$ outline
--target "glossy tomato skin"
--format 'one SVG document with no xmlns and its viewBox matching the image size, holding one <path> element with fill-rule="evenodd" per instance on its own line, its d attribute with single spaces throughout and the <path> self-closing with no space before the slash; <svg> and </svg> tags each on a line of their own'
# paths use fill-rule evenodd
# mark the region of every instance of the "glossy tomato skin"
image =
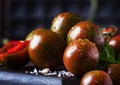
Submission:
<svg viewBox="0 0 120 85">
<path fill-rule="evenodd" d="M 120 85 L 120 64 L 110 64 L 108 68 L 108 73 L 110 76 L 113 82 L 113 85 Z"/>
<path fill-rule="evenodd" d="M 56 33 L 49 30 L 46 30 L 42 33 L 34 34 L 33 38 L 32 38 L 28 47 L 28 52 L 31 59 L 34 64 L 39 68 L 49 68 L 53 69 L 60 65 L 63 65 L 63 60 L 62 62 L 63 57 L 62 55 L 64 50 L 66 46 L 66 44 L 64 40 L 57 34 Z"/>
<path fill-rule="evenodd" d="M 74 40 L 81 38 L 82 39 L 88 39 L 93 42 L 98 46 L 101 46 L 103 44 L 104 40 L 103 34 L 101 29 L 96 25 L 88 21 L 82 21 L 78 23 L 71 28 L 68 33 L 67 38 L 67 42 L 69 43 Z"/>
<path fill-rule="evenodd" d="M 87 39 L 77 39 L 79 40 L 75 40 L 71 42 L 70 43 L 66 48 L 63 55 L 63 60 L 65 68 L 70 72 L 76 75 L 82 75 L 88 71 L 95 69 L 96 69 L 99 59 L 99 53 L 97 48 L 95 44 L 91 42 Z"/>
<path fill-rule="evenodd" d="M 34 34 L 43 33 L 45 30 L 45 28 L 37 28 L 33 30 L 27 35 L 25 40 L 29 41 L 30 40 L 33 38 Z"/>
<path fill-rule="evenodd" d="M 50 29 L 54 32 L 55 32 L 61 36 L 62 36 L 62 39 L 63 37 L 66 41 L 67 34 L 71 27 L 77 23 L 77 22 L 81 21 L 81 20 L 80 16 L 74 13 L 70 12 L 62 12 L 64 13 L 60 13 L 56 16 L 55 17 L 52 22 L 51 28 Z"/>
<path fill-rule="evenodd" d="M 9 68 L 15 69 L 25 66 L 30 60 L 28 54 L 28 47 L 29 41 L 7 41 L 9 42 L 5 44 L 0 50 L 0 61 L 1 63 Z"/>
<path fill-rule="evenodd" d="M 106 72 L 99 70 L 92 70 L 94 71 L 90 71 L 85 74 L 82 79 L 80 85 L 113 85 L 112 81 L 110 77 Z"/>
<path fill-rule="evenodd" d="M 120 52 L 120 35 L 117 35 L 113 37 L 109 40 L 108 45 L 111 45 L 109 46 L 113 47 L 114 51 L 115 49 L 116 56 L 118 56 Z"/>
</svg>

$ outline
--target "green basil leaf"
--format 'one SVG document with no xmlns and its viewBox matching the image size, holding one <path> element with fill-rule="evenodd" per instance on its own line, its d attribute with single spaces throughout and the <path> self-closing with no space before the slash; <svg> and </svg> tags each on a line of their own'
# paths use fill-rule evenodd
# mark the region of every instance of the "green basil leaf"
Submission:
<svg viewBox="0 0 120 85">
<path fill-rule="evenodd" d="M 115 54 L 114 49 L 107 44 L 105 43 L 102 48 L 101 48 L 99 52 L 100 52 L 100 56 L 99 60 L 100 64 L 105 64 L 103 65 L 107 64 L 118 63 L 120 63 L 120 61 L 116 61 L 115 56 Z"/>
</svg>

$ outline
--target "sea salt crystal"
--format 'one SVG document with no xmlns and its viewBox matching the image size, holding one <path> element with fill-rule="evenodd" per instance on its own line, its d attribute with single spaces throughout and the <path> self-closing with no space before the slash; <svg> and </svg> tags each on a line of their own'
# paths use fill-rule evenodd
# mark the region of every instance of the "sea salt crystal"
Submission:
<svg viewBox="0 0 120 85">
<path fill-rule="evenodd" d="M 75 75 L 69 72 L 67 72 L 66 75 L 69 76 L 73 76 Z"/>
<path fill-rule="evenodd" d="M 35 67 L 33 71 L 35 73 L 37 73 L 37 69 Z"/>
<path fill-rule="evenodd" d="M 58 75 L 57 74 L 57 72 L 56 71 L 52 72 L 49 73 L 44 75 L 50 76 Z"/>
<path fill-rule="evenodd" d="M 30 71 L 30 74 L 34 74 L 34 72 Z"/>
<path fill-rule="evenodd" d="M 57 76 L 60 77 L 63 75 L 60 73 L 59 72 Z"/>
<path fill-rule="evenodd" d="M 64 77 L 69 76 L 67 77 L 74 76 L 72 73 L 62 70 L 63 71 L 59 71 L 58 73 L 58 77 Z"/>
<path fill-rule="evenodd" d="M 46 74 L 50 72 L 50 69 L 48 68 L 44 68 L 43 70 L 39 70 L 39 73 Z"/>
<path fill-rule="evenodd" d="M 27 71 L 25 71 L 25 73 L 30 73 Z"/>
<path fill-rule="evenodd" d="M 50 68 L 39 69 L 35 68 L 33 70 L 29 71 L 25 71 L 25 73 L 36 75 L 42 75 L 40 74 L 48 76 L 52 76 L 65 77 L 70 77 L 75 75 L 67 71 L 62 69 L 63 70 L 58 69 L 55 71 L 51 71 Z"/>
</svg>

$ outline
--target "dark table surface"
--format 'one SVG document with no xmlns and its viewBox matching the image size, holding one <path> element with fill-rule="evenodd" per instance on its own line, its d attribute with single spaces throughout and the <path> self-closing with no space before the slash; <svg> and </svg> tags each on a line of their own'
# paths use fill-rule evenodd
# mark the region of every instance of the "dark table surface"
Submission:
<svg viewBox="0 0 120 85">
<path fill-rule="evenodd" d="M 31 66 L 25 66 L 25 67 L 20 69 L 14 70 L 16 69 L 12 70 L 14 69 L 9 69 L 4 67 L 0 67 L 0 85 L 79 85 L 79 78 L 73 76 L 59 77 L 56 75 L 44 75 L 40 74 L 38 75 L 34 74 L 30 74 L 30 72 L 31 72 L 35 69 L 36 69 L 35 67 Z"/>
</svg>

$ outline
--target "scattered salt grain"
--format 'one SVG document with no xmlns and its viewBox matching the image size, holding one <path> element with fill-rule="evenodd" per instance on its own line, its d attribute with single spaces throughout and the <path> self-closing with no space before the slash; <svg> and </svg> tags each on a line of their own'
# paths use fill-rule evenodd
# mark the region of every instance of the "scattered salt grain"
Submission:
<svg viewBox="0 0 120 85">
<path fill-rule="evenodd" d="M 44 75 L 51 76 L 57 75 L 57 72 L 55 71 L 47 74 Z"/>
<path fill-rule="evenodd" d="M 37 73 L 37 69 L 35 67 L 33 71 L 35 73 Z"/>
<path fill-rule="evenodd" d="M 59 72 L 57 76 L 60 77 L 63 75 L 60 73 Z"/>
<path fill-rule="evenodd" d="M 36 75 L 41 75 L 54 76 L 62 77 L 66 77 L 75 76 L 73 74 L 65 70 L 63 70 L 51 71 L 50 68 L 39 69 L 35 68 L 33 70 L 29 71 L 25 71 L 25 73 Z"/>
<path fill-rule="evenodd" d="M 50 72 L 50 69 L 48 68 L 44 68 L 43 70 L 39 70 L 39 73 L 46 74 Z"/>
<path fill-rule="evenodd" d="M 67 72 L 66 75 L 69 76 L 73 76 L 75 75 L 69 72 Z"/>
<path fill-rule="evenodd" d="M 25 71 L 25 73 L 30 73 L 27 71 Z"/>
</svg>

